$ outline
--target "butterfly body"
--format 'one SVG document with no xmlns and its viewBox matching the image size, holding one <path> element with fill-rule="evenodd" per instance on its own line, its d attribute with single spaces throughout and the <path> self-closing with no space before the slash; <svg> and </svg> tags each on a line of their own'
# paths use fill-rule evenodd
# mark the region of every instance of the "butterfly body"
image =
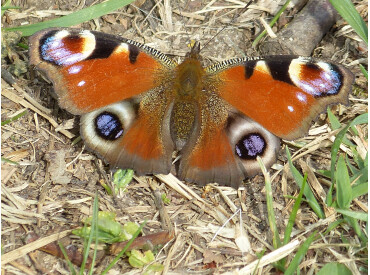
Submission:
<svg viewBox="0 0 370 275">
<path fill-rule="evenodd" d="M 138 174 L 169 173 L 171 169 L 172 153 L 177 150 L 181 156 L 177 173 L 180 178 L 203 184 L 213 182 L 237 187 L 245 177 L 258 173 L 257 155 L 261 157 L 266 166 L 271 166 L 276 160 L 281 138 L 292 139 L 305 135 L 313 119 L 329 105 L 337 102 L 346 103 L 354 77 L 344 66 L 296 56 L 281 56 L 262 58 L 236 58 L 205 67 L 201 64 L 199 44 L 195 45 L 182 63 L 178 64 L 160 52 L 130 40 L 97 32 L 68 29 L 47 29 L 30 37 L 30 62 L 45 72 L 52 81 L 59 98 L 60 105 L 71 113 L 81 115 L 81 134 L 88 147 L 98 153 L 114 167 L 133 168 Z"/>
</svg>

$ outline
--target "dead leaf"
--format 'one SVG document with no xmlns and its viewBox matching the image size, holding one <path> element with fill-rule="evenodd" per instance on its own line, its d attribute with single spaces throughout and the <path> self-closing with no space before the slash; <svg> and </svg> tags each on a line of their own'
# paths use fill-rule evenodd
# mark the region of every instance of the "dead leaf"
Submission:
<svg viewBox="0 0 370 275">
<path fill-rule="evenodd" d="M 45 158 L 49 163 L 48 171 L 51 177 L 51 179 L 54 183 L 61 184 L 66 184 L 70 182 L 71 178 L 72 177 L 70 173 L 66 171 L 66 167 L 65 156 L 66 153 L 65 150 L 60 150 L 58 151 L 54 151 L 50 152 L 45 155 Z"/>
<path fill-rule="evenodd" d="M 29 155 L 29 153 L 27 149 L 19 149 L 21 150 L 14 151 L 7 154 L 3 156 L 3 157 L 12 161 L 17 162 L 23 159 Z"/>
<path fill-rule="evenodd" d="M 62 130 L 66 130 L 73 129 L 75 124 L 75 119 L 73 119 L 75 118 L 64 121 L 55 128 L 56 133 L 57 132 Z"/>
<path fill-rule="evenodd" d="M 217 263 L 215 264 L 223 263 L 224 261 L 223 256 L 221 254 L 217 254 L 217 256 L 213 251 L 209 250 L 204 250 L 203 255 L 203 263 L 206 264 L 213 262 Z"/>
</svg>

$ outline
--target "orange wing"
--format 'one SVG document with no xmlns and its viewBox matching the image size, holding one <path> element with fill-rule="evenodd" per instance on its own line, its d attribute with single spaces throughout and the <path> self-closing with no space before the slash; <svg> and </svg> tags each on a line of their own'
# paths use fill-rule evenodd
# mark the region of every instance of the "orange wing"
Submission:
<svg viewBox="0 0 370 275">
<path fill-rule="evenodd" d="M 30 39 L 30 63 L 43 70 L 54 85 L 61 106 L 73 114 L 81 114 L 81 134 L 88 148 L 94 150 L 114 167 L 127 168 L 134 168 L 139 174 L 160 173 L 170 173 L 171 159 L 174 147 L 171 139 L 168 119 L 169 115 L 170 105 L 164 94 L 171 80 L 171 74 L 176 63 L 161 53 L 157 51 L 139 43 L 118 37 L 93 31 L 57 28 L 44 30 L 33 35 Z"/>
<path fill-rule="evenodd" d="M 274 56 L 263 59 L 249 59 L 245 58 L 226 61 L 207 68 L 218 84 L 219 95 L 234 107 L 247 116 L 259 123 L 272 133 L 282 138 L 290 140 L 300 137 L 307 133 L 312 121 L 316 118 L 319 113 L 325 111 L 328 105 L 336 103 L 346 103 L 354 78 L 353 74 L 343 66 L 324 62 L 317 62 L 309 58 L 286 56 Z"/>
<path fill-rule="evenodd" d="M 192 134 L 184 147 L 181 151 L 181 157 L 178 176 L 182 179 L 195 182 L 203 185 L 210 182 L 216 182 L 221 184 L 235 187 L 239 186 L 243 179 L 249 176 L 253 176 L 261 170 L 256 160 L 257 156 L 261 157 L 266 166 L 270 166 L 275 162 L 277 153 L 279 146 L 279 139 L 265 129 L 260 125 L 238 111 L 227 106 L 224 101 L 219 98 L 210 90 L 203 90 L 202 94 L 199 98 L 199 112 L 196 116 L 196 120 Z M 212 82 L 205 86 L 212 90 Z"/>
<path fill-rule="evenodd" d="M 192 136 L 182 151 L 182 158 L 179 169 L 180 178 L 195 181 L 202 184 L 209 182 L 215 182 L 237 187 L 244 178 L 254 175 L 260 171 L 257 161 L 257 155 L 261 157 L 266 166 L 270 167 L 275 161 L 279 146 L 279 137 L 286 139 L 293 139 L 305 135 L 313 119 L 329 105 L 340 102 L 346 103 L 354 77 L 351 72 L 342 66 L 330 63 L 318 62 L 308 58 L 285 56 L 276 56 L 263 59 L 250 59 L 244 58 L 225 61 L 206 68 L 206 75 L 203 85 L 202 95 L 205 99 L 200 98 L 200 108 L 202 112 L 198 117 L 198 124 Z"/>
<path fill-rule="evenodd" d="M 139 174 L 146 174 L 161 173 L 166 174 L 170 172 L 172 155 L 174 148 L 170 135 L 170 130 L 168 120 L 170 109 L 166 99 L 161 96 L 162 91 L 154 90 L 146 93 L 142 96 L 137 98 L 133 98 L 115 103 L 88 113 L 81 116 L 81 134 L 88 148 L 95 151 L 113 167 L 134 169 Z"/>
<path fill-rule="evenodd" d="M 137 95 L 161 85 L 164 80 L 169 77 L 170 69 L 176 66 L 175 62 L 153 49 L 135 42 L 115 36 L 91 31 L 71 29 L 47 29 L 37 33 L 30 38 L 30 63 L 43 70 L 52 81 L 62 107 L 74 114 L 82 114 Z"/>
</svg>

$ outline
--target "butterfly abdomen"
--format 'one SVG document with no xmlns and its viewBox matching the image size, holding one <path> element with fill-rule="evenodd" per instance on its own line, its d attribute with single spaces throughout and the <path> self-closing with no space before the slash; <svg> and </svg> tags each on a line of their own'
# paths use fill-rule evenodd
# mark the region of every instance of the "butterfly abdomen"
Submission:
<svg viewBox="0 0 370 275">
<path fill-rule="evenodd" d="M 177 150 L 181 150 L 188 140 L 193 131 L 195 122 L 196 122 L 196 117 L 199 115 L 198 110 L 199 109 L 197 103 L 193 102 L 179 101 L 175 102 L 172 110 L 171 119 L 171 130 L 172 138 L 175 144 Z"/>
<path fill-rule="evenodd" d="M 171 116 L 171 134 L 177 150 L 181 150 L 188 140 L 190 135 L 196 130 L 195 124 L 199 117 L 200 104 L 202 95 L 203 85 L 203 80 L 205 73 L 198 56 L 189 56 L 175 69 L 175 77 L 173 81 L 173 95 L 174 101 Z"/>
</svg>

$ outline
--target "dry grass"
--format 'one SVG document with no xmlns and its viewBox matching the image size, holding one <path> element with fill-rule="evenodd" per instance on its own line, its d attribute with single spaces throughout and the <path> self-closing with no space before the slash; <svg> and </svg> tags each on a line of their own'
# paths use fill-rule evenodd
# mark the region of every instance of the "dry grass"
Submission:
<svg viewBox="0 0 370 275">
<path fill-rule="evenodd" d="M 171 202 L 164 207 L 176 236 L 157 256 L 157 261 L 164 264 L 164 272 L 171 274 L 195 272 L 206 273 L 269 274 L 275 272 L 272 264 L 286 256 L 290 260 L 306 238 L 315 230 L 322 232 L 326 230 L 329 224 L 341 217 L 331 207 L 324 207 L 327 219 L 319 219 L 307 204 L 302 204 L 297 216 L 291 242 L 277 250 L 272 247 L 272 235 L 267 218 L 263 176 L 250 178 L 240 190 L 212 185 L 202 188 L 192 184 L 184 184 L 172 175 L 159 175 L 151 177 L 135 177 L 125 192 L 110 197 L 100 183 L 110 183 L 112 176 L 110 170 L 90 152 L 85 151 L 81 142 L 74 146 L 70 143 L 78 134 L 77 119 L 57 108 L 56 101 L 50 95 L 50 84 L 30 70 L 16 78 L 16 85 L 10 85 L 2 80 L 2 116 L 4 120 L 27 110 L 27 114 L 9 124 L 2 126 L 2 157 L 18 163 L 18 166 L 2 161 L 2 274 L 69 274 L 68 268 L 64 261 L 36 250 L 40 247 L 67 235 L 70 230 L 77 227 L 91 212 L 94 193 L 98 192 L 100 201 L 99 210 L 116 212 L 120 222 L 134 221 L 140 223 L 146 219 L 145 235 L 160 231 L 165 226 L 154 203 L 154 189 L 167 196 Z M 180 60 L 188 51 L 189 38 L 199 40 L 203 45 L 211 40 L 202 53 L 206 63 L 218 61 L 238 56 L 256 55 L 257 51 L 251 48 L 254 31 L 258 33 L 262 27 L 259 23 L 260 18 L 267 20 L 278 10 L 278 1 L 262 1 L 256 1 L 246 12 L 241 1 L 218 1 L 205 5 L 198 1 L 189 1 L 179 4 L 175 1 L 158 2 L 154 8 L 136 3 L 142 9 L 151 12 L 145 17 L 138 7 L 132 6 L 83 24 L 80 27 L 118 34 L 149 45 Z M 326 262 L 343 262 L 355 274 L 362 274 L 361 268 L 366 268 L 365 251 L 358 237 L 346 223 L 314 242 L 299 266 L 303 274 L 315 274 Z M 312 127 L 308 136 L 291 143 L 283 143 L 293 150 L 297 168 L 308 173 L 309 181 L 323 207 L 330 182 L 314 173 L 318 169 L 330 169 L 330 147 L 337 132 L 330 129 L 323 114 Z M 343 21 L 339 21 L 336 30 L 324 38 L 314 53 L 324 56 L 335 56 L 335 60 L 349 66 L 356 75 L 356 86 L 366 89 L 367 82 L 356 64 L 365 62 L 367 54 L 358 38 Z M 299 191 L 290 174 L 283 149 L 277 164 L 271 169 L 274 204 L 277 226 L 282 236 L 294 201 L 286 196 L 297 196 Z M 49 19 L 89 5 L 83 1 L 74 6 L 67 1 L 37 1 L 36 6 L 27 6 L 24 1 L 12 1 L 13 6 L 21 6 L 21 10 L 12 10 L 3 17 L 3 25 L 19 25 L 25 22 L 36 22 Z M 367 91 L 364 95 L 350 95 L 350 105 L 334 109 L 344 123 L 367 111 Z M 353 140 L 362 156 L 367 154 L 367 127 L 358 127 L 360 138 Z M 351 210 L 367 211 L 367 197 L 362 196 L 354 201 Z M 116 275 L 125 272 L 137 273 L 123 259 L 114 268 Z M 13 59 L 28 60 L 27 52 L 13 48 Z M 25 245 L 24 237 L 33 230 L 41 239 Z M 355 5 L 367 20 L 367 4 L 363 1 L 357 1 Z M 71 237 L 64 240 L 81 246 L 81 240 Z M 112 259 L 108 257 L 101 262 L 96 273 Z M 351 150 L 343 144 L 341 150 L 351 155 Z M 8 70 L 11 62 L 7 59 L 2 65 Z M 257 254 L 263 251 L 265 255 L 259 260 Z"/>
</svg>

